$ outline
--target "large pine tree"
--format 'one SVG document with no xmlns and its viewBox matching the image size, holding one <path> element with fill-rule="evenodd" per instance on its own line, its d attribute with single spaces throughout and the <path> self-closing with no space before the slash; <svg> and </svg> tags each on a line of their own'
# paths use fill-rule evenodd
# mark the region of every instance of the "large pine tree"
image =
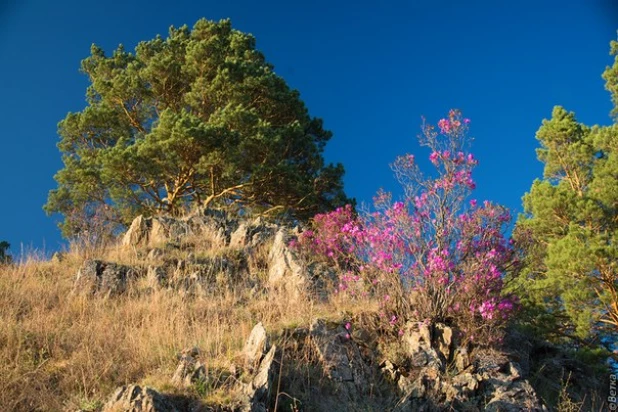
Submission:
<svg viewBox="0 0 618 412">
<path fill-rule="evenodd" d="M 337 206 L 347 201 L 342 188 L 343 166 L 325 164 L 321 153 L 332 134 L 324 129 L 321 120 L 310 116 L 297 91 L 291 89 L 255 47 L 255 38 L 232 29 L 229 20 L 214 22 L 200 19 L 193 28 L 171 28 L 167 38 L 160 37 L 139 43 L 133 54 L 121 46 L 109 57 L 97 46 L 92 45 L 91 56 L 82 61 L 81 68 L 91 81 L 87 93 L 87 107 L 81 112 L 68 114 L 59 124 L 60 147 L 65 167 L 56 174 L 58 188 L 51 191 L 45 209 L 49 213 L 61 213 L 65 217 L 62 227 L 65 235 L 72 235 L 93 223 L 108 225 L 125 224 L 137 214 L 153 215 L 161 211 L 174 213 L 193 203 L 230 205 L 235 204 L 256 211 L 288 211 L 301 219 Z"/>
<path fill-rule="evenodd" d="M 534 182 L 530 191 L 524 197 L 524 213 L 519 219 L 514 235 L 527 252 L 526 269 L 513 280 L 512 286 L 522 298 L 530 316 L 531 323 L 550 335 L 586 340 L 618 333 L 618 197 L 618 124 L 588 127 L 578 122 L 573 114 L 560 107 L 555 107 L 550 120 L 544 120 L 536 135 L 542 147 L 537 150 L 539 160 L 545 164 L 544 178 Z M 618 41 L 611 44 L 612 54 L 617 56 L 613 66 L 606 69 L 603 76 L 616 106 L 612 113 L 618 121 Z"/>
</svg>

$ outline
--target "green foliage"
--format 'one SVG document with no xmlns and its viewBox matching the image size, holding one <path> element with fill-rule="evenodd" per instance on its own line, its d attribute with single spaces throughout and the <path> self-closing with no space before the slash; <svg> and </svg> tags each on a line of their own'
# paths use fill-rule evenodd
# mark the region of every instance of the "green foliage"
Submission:
<svg viewBox="0 0 618 412">
<path fill-rule="evenodd" d="M 603 78 L 606 82 L 606 89 L 610 92 L 612 96 L 612 100 L 614 104 L 614 108 L 612 111 L 612 115 L 618 120 L 618 41 L 610 41 L 610 55 L 616 56 L 614 63 L 612 67 L 607 67 L 603 74 Z"/>
<path fill-rule="evenodd" d="M 49 213 L 62 213 L 65 219 L 62 225 L 64 235 L 71 235 L 84 230 L 82 226 L 94 217 L 112 225 L 126 224 L 137 214 L 153 215 L 161 211 L 176 213 L 192 204 L 209 205 L 214 202 L 228 206 L 232 204 L 255 211 L 287 211 L 302 219 L 345 203 L 342 186 L 343 166 L 324 164 L 322 152 L 332 133 L 323 129 L 322 120 L 310 117 L 297 91 L 290 89 L 255 48 L 255 38 L 232 29 L 229 20 L 214 22 L 201 19 L 192 27 L 170 28 L 168 38 L 160 37 L 139 43 L 132 54 L 120 45 L 111 56 L 106 56 L 101 48 L 92 45 L 91 56 L 82 61 L 81 68 L 91 81 L 87 91 L 87 107 L 81 112 L 68 114 L 59 124 L 60 142 L 58 146 L 63 155 L 64 168 L 57 173 L 58 188 L 51 191 L 45 209 Z"/>
<path fill-rule="evenodd" d="M 10 248 L 10 244 L 8 242 L 4 241 L 0 241 L 0 264 L 5 263 L 11 263 L 12 259 L 12 257 L 7 253 L 9 248 Z"/>
<path fill-rule="evenodd" d="M 618 230 L 618 125 L 587 127 L 578 122 L 573 114 L 560 107 L 554 107 L 551 120 L 544 120 L 536 135 L 542 147 L 537 150 L 538 157 L 545 165 L 543 180 L 536 180 L 523 199 L 525 212 L 518 220 L 513 236 L 525 252 L 525 269 L 511 280 L 510 286 L 522 299 L 530 324 L 542 332 L 556 338 L 592 339 L 606 333 L 615 334 L 618 330 L 618 249 L 616 243 Z M 618 58 L 613 68 L 608 68 L 604 74 L 608 90 L 612 92 L 614 101 L 618 104 Z M 618 50 L 616 42 L 612 42 L 613 54 Z"/>
</svg>

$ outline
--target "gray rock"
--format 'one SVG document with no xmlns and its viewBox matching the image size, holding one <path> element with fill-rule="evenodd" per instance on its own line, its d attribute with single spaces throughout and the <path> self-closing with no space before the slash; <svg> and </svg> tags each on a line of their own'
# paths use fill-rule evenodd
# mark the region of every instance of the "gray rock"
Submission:
<svg viewBox="0 0 618 412">
<path fill-rule="evenodd" d="M 104 295 L 111 296 L 123 293 L 131 280 L 139 276 L 139 271 L 132 267 L 117 264 L 98 260 L 86 260 L 82 265 L 78 271 L 75 282 L 73 292 L 79 294 Z"/>
<path fill-rule="evenodd" d="M 368 368 L 363 359 L 357 344 L 350 338 L 347 330 L 341 324 L 331 324 L 321 320 L 315 320 L 310 328 L 310 336 L 313 347 L 319 358 L 322 368 L 329 379 L 340 386 L 349 399 L 365 396 L 370 391 L 370 376 Z"/>
<path fill-rule="evenodd" d="M 262 219 L 258 218 L 252 222 L 241 222 L 236 230 L 231 235 L 230 242 L 230 246 L 240 248 L 254 248 L 263 244 L 275 234 L 276 226 L 265 223 Z"/>
<path fill-rule="evenodd" d="M 527 380 L 523 379 L 521 369 L 519 365 L 513 362 L 508 362 L 502 368 L 487 373 L 485 397 L 488 400 L 485 406 L 485 410 L 494 412 L 503 411 L 507 412 L 524 410 L 531 411 L 546 411 L 547 409 L 540 401 L 534 389 Z"/>
<path fill-rule="evenodd" d="M 131 225 L 123 237 L 122 244 L 124 246 L 134 246 L 134 247 L 142 245 L 148 242 L 148 239 L 150 227 L 150 220 L 145 218 L 141 215 L 138 215 L 133 221 Z"/>
<path fill-rule="evenodd" d="M 235 286 L 242 280 L 247 278 L 248 268 L 248 264 L 244 255 L 234 256 L 223 255 L 223 256 L 202 257 L 198 259 L 179 261 L 175 269 L 169 271 L 174 274 L 167 283 L 172 288 L 192 296 L 204 296 L 210 293 Z"/>
<path fill-rule="evenodd" d="M 454 400 L 465 402 L 475 395 L 480 386 L 480 382 L 482 382 L 482 378 L 478 375 L 469 373 L 464 373 L 454 377 L 449 384 L 444 384 L 443 391 L 446 396 L 446 400 L 450 402 Z"/>
<path fill-rule="evenodd" d="M 428 367 L 439 371 L 443 371 L 445 366 L 445 361 L 442 359 L 432 343 L 431 325 L 420 323 L 408 322 L 404 330 L 403 341 L 414 367 Z"/>
<path fill-rule="evenodd" d="M 174 385 L 188 387 L 201 380 L 203 381 L 207 379 L 205 366 L 198 360 L 200 353 L 199 349 L 195 348 L 191 348 L 183 351 L 179 356 L 179 363 L 172 378 L 172 382 Z"/>
<path fill-rule="evenodd" d="M 441 354 L 444 356 L 444 360 L 447 361 L 450 359 L 453 334 L 453 329 L 441 323 L 437 323 L 434 327 L 433 341 L 433 345 L 437 350 Z"/>
<path fill-rule="evenodd" d="M 163 218 L 154 218 L 151 223 L 151 227 L 148 240 L 149 245 L 160 245 L 165 243 L 169 238 L 169 234 L 168 223 L 167 219 Z"/>
<path fill-rule="evenodd" d="M 284 291 L 293 298 L 297 298 L 308 286 L 308 279 L 303 270 L 303 266 L 295 255 L 287 245 L 287 237 L 284 230 L 282 229 L 276 233 L 273 245 L 269 254 L 268 285 Z"/>
<path fill-rule="evenodd" d="M 190 220 L 190 224 L 196 227 L 199 233 L 203 238 L 212 242 L 213 246 L 224 246 L 229 244 L 231 235 L 238 228 L 238 221 L 231 218 L 224 210 L 212 209 L 204 209 L 202 212 L 196 215 Z"/>
<path fill-rule="evenodd" d="M 471 366 L 470 356 L 467 349 L 463 347 L 458 347 L 455 351 L 453 358 L 456 370 L 459 372 L 462 372 Z"/>
<path fill-rule="evenodd" d="M 268 340 L 266 331 L 261 322 L 260 321 L 253 329 L 244 347 L 243 352 L 245 359 L 245 363 L 249 368 L 250 370 L 254 370 L 261 360 L 268 346 Z"/>
<path fill-rule="evenodd" d="M 419 324 L 415 324 L 412 322 L 407 322 L 403 338 L 404 342 L 407 344 L 407 348 L 408 353 L 412 354 L 426 349 L 431 348 L 431 337 L 430 326 L 423 323 Z"/>
<path fill-rule="evenodd" d="M 401 375 L 397 367 L 393 363 L 388 360 L 384 360 L 380 366 L 380 367 L 383 373 L 387 375 L 391 382 L 398 382 L 399 379 Z"/>
<path fill-rule="evenodd" d="M 244 222 L 239 225 L 239 226 L 231 235 L 230 246 L 234 247 L 241 248 L 245 247 L 250 241 L 249 230 L 250 227 L 248 223 Z"/>
<path fill-rule="evenodd" d="M 248 383 L 239 382 L 241 393 L 245 396 L 241 401 L 241 406 L 240 410 L 244 412 L 266 412 L 271 389 L 272 389 L 272 382 L 275 371 L 274 359 L 276 351 L 276 346 L 274 345 L 268 349 L 268 341 L 265 330 L 262 324 L 258 323 L 254 328 L 250 336 L 245 345 L 243 352 L 245 356 L 245 361 L 248 365 L 251 378 Z"/>
<path fill-rule="evenodd" d="M 148 387 L 141 387 L 137 385 L 127 385 L 117 389 L 103 408 L 103 412 L 180 412 L 178 408 L 167 397 Z"/>
<path fill-rule="evenodd" d="M 247 385 L 245 391 L 249 399 L 250 409 L 251 412 L 262 411 L 266 411 L 274 374 L 274 367 L 273 363 L 276 351 L 276 346 L 273 345 L 269 351 L 263 357 L 250 384 Z"/>
</svg>

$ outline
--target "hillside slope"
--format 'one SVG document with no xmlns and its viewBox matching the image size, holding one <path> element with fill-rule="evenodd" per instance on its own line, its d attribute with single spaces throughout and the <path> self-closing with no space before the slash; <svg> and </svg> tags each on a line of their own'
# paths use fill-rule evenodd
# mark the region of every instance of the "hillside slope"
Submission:
<svg viewBox="0 0 618 412">
<path fill-rule="evenodd" d="M 24 263 L 0 267 L 0 410 L 15 411 L 114 411 L 301 410 L 305 411 L 532 410 L 598 410 L 604 407 L 600 395 L 594 395 L 602 379 L 555 347 L 511 331 L 503 349 L 483 348 L 458 342 L 456 329 L 448 325 L 408 322 L 400 335 L 391 332 L 380 317 L 379 302 L 371 296 L 353 299 L 333 293 L 339 274 L 289 245 L 301 229 L 257 219 L 241 219 L 216 210 L 202 210 L 184 218 L 137 218 L 119 243 L 104 250 L 74 250 L 45 261 L 32 258 Z"/>
</svg>

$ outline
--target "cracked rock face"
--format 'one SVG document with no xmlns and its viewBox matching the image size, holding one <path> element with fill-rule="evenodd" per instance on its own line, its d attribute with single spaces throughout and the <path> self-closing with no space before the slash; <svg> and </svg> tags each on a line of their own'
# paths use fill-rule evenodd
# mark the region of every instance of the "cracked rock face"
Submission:
<svg viewBox="0 0 618 412">
<path fill-rule="evenodd" d="M 358 347 L 349 337 L 348 331 L 340 324 L 330 324 L 321 320 L 316 320 L 311 326 L 309 331 L 312 343 L 320 359 L 323 368 L 327 375 L 332 381 L 340 384 L 342 389 L 348 396 L 352 397 L 361 396 L 369 392 L 369 372 Z"/>
<path fill-rule="evenodd" d="M 122 244 L 125 246 L 137 246 L 145 244 L 148 240 L 149 233 L 150 229 L 150 224 L 149 220 L 141 215 L 138 215 L 133 221 L 131 225 L 123 237 Z"/>
<path fill-rule="evenodd" d="M 260 321 L 253 329 L 244 347 L 243 352 L 245 359 L 245 363 L 250 370 L 254 370 L 264 355 L 268 346 L 268 343 L 266 331 L 261 322 Z"/>
<path fill-rule="evenodd" d="M 255 248 L 264 243 L 274 235 L 276 230 L 276 226 L 264 222 L 259 218 L 258 218 L 251 222 L 244 222 L 240 223 L 237 229 L 231 234 L 230 245 L 234 247 L 245 248 L 243 247 Z"/>
<path fill-rule="evenodd" d="M 260 321 L 253 329 L 245 345 L 243 352 L 245 359 L 245 364 L 251 374 L 251 379 L 248 383 L 239 382 L 240 387 L 245 397 L 242 402 L 241 411 L 246 412 L 255 412 L 262 411 L 266 412 L 271 389 L 273 377 L 275 373 L 275 367 L 274 360 L 277 348 L 274 344 L 270 349 L 266 331 Z"/>
<path fill-rule="evenodd" d="M 117 295 L 123 293 L 131 280 L 136 278 L 140 275 L 135 268 L 99 260 L 88 260 L 84 261 L 77 274 L 74 286 L 74 293 L 107 296 Z"/>
<path fill-rule="evenodd" d="M 196 234 L 207 240 L 215 247 L 222 247 L 229 244 L 231 233 L 237 226 L 237 222 L 228 220 L 224 212 L 207 210 L 184 219 L 165 216 L 145 217 L 141 215 L 136 217 L 122 239 L 122 245 L 136 247 L 161 245 L 169 241 L 177 241 L 191 234 Z"/>
<path fill-rule="evenodd" d="M 397 371 L 397 367 L 390 362 L 383 362 L 382 370 L 395 381 L 406 400 L 402 405 L 402 410 L 433 410 L 442 406 L 448 406 L 452 408 L 467 407 L 474 404 L 481 410 L 494 411 L 546 411 L 529 382 L 525 380 L 521 367 L 504 356 L 483 356 L 472 363 L 467 347 L 458 347 L 453 338 L 453 330 L 442 324 L 431 325 L 419 324 L 409 324 L 403 337 L 411 362 L 410 376 L 404 376 Z M 451 375 L 443 373 L 448 364 L 455 374 Z"/>
<path fill-rule="evenodd" d="M 103 408 L 103 412 L 181 412 L 167 397 L 148 387 L 141 387 L 137 385 L 126 385 L 117 389 Z"/>
<path fill-rule="evenodd" d="M 274 242 L 269 255 L 269 259 L 268 282 L 270 286 L 284 290 L 287 293 L 292 297 L 297 297 L 306 289 L 308 281 L 307 277 L 304 273 L 303 268 L 301 263 L 295 255 L 289 248 L 287 244 L 287 238 L 284 230 L 279 230 L 275 236 Z"/>
</svg>

